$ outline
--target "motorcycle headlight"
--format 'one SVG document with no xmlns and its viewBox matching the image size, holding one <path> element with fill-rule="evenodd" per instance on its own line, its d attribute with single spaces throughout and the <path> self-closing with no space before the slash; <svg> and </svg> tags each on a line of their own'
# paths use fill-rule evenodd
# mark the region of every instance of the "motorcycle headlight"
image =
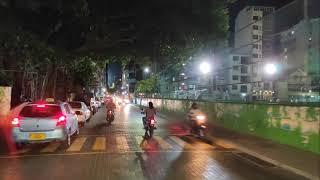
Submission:
<svg viewBox="0 0 320 180">
<path fill-rule="evenodd" d="M 200 123 L 204 123 L 206 118 L 205 116 L 201 115 L 197 116 L 196 117 L 196 118 L 199 124 Z"/>
<path fill-rule="evenodd" d="M 202 121 L 206 120 L 205 119 L 205 116 L 201 115 L 197 116 L 196 115 L 196 119 Z"/>
</svg>

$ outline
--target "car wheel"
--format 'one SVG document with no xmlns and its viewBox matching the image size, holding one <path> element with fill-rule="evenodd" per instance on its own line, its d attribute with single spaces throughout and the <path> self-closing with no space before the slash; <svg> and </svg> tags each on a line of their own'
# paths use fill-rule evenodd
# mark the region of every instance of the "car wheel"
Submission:
<svg viewBox="0 0 320 180">
<path fill-rule="evenodd" d="M 67 136 L 64 143 L 66 147 L 69 147 L 71 144 L 71 132 L 69 128 L 67 135 Z"/>
</svg>

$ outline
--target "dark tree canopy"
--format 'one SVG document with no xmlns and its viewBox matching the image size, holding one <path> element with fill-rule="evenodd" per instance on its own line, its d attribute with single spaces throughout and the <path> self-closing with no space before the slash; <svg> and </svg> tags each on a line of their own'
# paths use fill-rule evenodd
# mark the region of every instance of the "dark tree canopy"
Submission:
<svg viewBox="0 0 320 180">
<path fill-rule="evenodd" d="M 135 1 L 131 0 L 67 0 L 44 0 L 40 1 L 36 0 L 0 0 L 1 11 L 6 10 L 1 16 L 13 16 L 17 19 L 17 24 L 23 28 L 34 33 L 50 45 L 63 50 L 79 52 L 95 52 L 109 53 L 113 55 L 120 54 L 150 54 L 154 53 L 154 48 L 159 46 L 162 43 L 178 46 L 185 46 L 193 41 L 201 41 L 208 45 L 216 40 L 225 38 L 228 27 L 228 21 L 225 0 L 146 0 Z"/>
</svg>

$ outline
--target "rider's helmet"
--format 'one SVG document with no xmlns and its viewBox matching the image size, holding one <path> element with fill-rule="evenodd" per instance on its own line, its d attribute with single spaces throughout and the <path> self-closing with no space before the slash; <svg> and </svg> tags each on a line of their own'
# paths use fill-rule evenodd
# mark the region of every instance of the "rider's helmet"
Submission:
<svg viewBox="0 0 320 180">
<path fill-rule="evenodd" d="M 153 106 L 153 103 L 151 102 L 149 102 L 149 108 L 151 109 L 155 108 Z"/>
<path fill-rule="evenodd" d="M 198 109 L 198 107 L 197 103 L 193 102 L 191 106 L 192 109 Z"/>
</svg>

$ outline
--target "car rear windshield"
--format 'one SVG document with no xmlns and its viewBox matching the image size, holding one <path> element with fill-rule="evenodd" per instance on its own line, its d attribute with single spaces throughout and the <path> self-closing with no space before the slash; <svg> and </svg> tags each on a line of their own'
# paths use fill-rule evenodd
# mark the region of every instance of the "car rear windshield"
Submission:
<svg viewBox="0 0 320 180">
<path fill-rule="evenodd" d="M 79 102 L 69 102 L 69 104 L 70 104 L 72 108 L 81 108 L 81 103 Z"/>
<path fill-rule="evenodd" d="M 60 106 L 56 105 L 47 105 L 41 106 L 36 105 L 32 105 L 24 107 L 20 113 L 20 116 L 25 117 L 51 117 L 56 116 L 63 113 L 62 112 Z"/>
</svg>

